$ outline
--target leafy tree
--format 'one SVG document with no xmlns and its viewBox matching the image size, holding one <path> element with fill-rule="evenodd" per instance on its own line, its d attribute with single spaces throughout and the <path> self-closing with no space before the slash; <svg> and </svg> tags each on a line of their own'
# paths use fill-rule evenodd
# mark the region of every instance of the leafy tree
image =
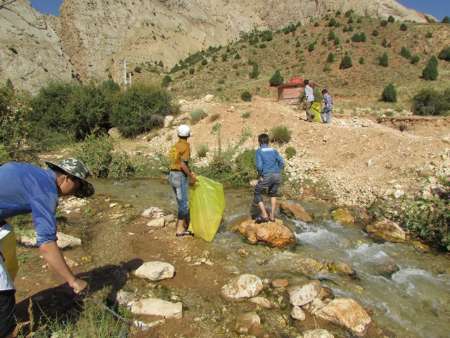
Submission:
<svg viewBox="0 0 450 338">
<path fill-rule="evenodd" d="M 417 94 L 413 99 L 413 111 L 415 115 L 450 115 L 450 88 L 442 92 L 439 92 L 433 89 L 424 89 Z"/>
<path fill-rule="evenodd" d="M 422 76 L 424 80 L 433 81 L 437 80 L 439 74 L 438 71 L 438 62 L 436 57 L 432 56 L 428 62 L 422 73 Z"/>
<path fill-rule="evenodd" d="M 352 59 L 349 55 L 345 55 L 341 60 L 340 69 L 347 69 L 352 67 Z"/>
<path fill-rule="evenodd" d="M 397 102 L 397 92 L 395 86 L 391 83 L 385 87 L 382 93 L 382 101 L 387 102 Z"/>
<path fill-rule="evenodd" d="M 283 84 L 284 80 L 283 76 L 281 75 L 280 70 L 276 70 L 274 74 L 272 76 L 269 81 L 271 87 L 272 86 L 278 86 L 282 84 Z"/>
<path fill-rule="evenodd" d="M 388 55 L 389 54 L 385 53 L 380 57 L 379 58 L 379 65 L 384 67 L 388 67 L 389 65 L 389 60 Z"/>
</svg>

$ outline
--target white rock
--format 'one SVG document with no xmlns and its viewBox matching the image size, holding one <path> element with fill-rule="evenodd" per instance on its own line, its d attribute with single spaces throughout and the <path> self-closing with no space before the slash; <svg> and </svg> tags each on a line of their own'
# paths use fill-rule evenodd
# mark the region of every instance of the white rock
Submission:
<svg viewBox="0 0 450 338">
<path fill-rule="evenodd" d="M 167 115 L 166 117 L 165 115 L 164 122 L 164 128 L 168 128 L 171 124 L 174 119 L 175 118 L 171 115 Z"/>
<path fill-rule="evenodd" d="M 295 306 L 302 306 L 311 302 L 318 296 L 320 292 L 321 286 L 319 281 L 313 281 L 302 286 L 295 286 L 290 288 L 289 291 L 290 303 Z"/>
<path fill-rule="evenodd" d="M 258 276 L 249 274 L 244 274 L 232 279 L 229 283 L 223 286 L 221 292 L 224 297 L 230 299 L 238 299 L 249 298 L 257 296 L 263 289 L 263 285 L 262 281 Z"/>
<path fill-rule="evenodd" d="M 304 332 L 303 333 L 303 338 L 334 338 L 334 335 L 333 335 L 326 330 L 322 329 L 316 329 L 312 330 L 308 330 Z"/>
<path fill-rule="evenodd" d="M 116 297 L 116 301 L 119 305 L 126 306 L 130 306 L 132 302 L 134 302 L 136 299 L 135 295 L 131 292 L 128 292 L 123 290 L 119 290 L 117 293 Z"/>
<path fill-rule="evenodd" d="M 298 306 L 294 306 L 292 309 L 291 313 L 291 317 L 294 319 L 298 320 L 303 321 L 306 319 L 306 316 L 303 310 Z"/>
<path fill-rule="evenodd" d="M 131 308 L 131 313 L 139 315 L 147 315 L 160 316 L 166 318 L 173 318 L 178 319 L 182 318 L 182 303 L 180 302 L 174 303 L 155 298 L 146 298 L 148 299 L 143 299 L 136 302 L 132 303 Z"/>
<path fill-rule="evenodd" d="M 161 228 L 165 226 L 165 218 L 163 217 L 155 219 L 149 221 L 147 224 L 147 226 L 155 228 Z"/>
<path fill-rule="evenodd" d="M 151 207 L 145 210 L 144 210 L 141 216 L 147 218 L 159 218 L 164 217 L 164 211 L 161 209 L 157 207 Z"/>
<path fill-rule="evenodd" d="M 143 264 L 134 272 L 135 276 L 148 279 L 152 281 L 159 281 L 164 279 L 168 279 L 173 277 L 175 273 L 175 269 L 173 265 L 165 262 L 155 261 L 147 262 Z"/>
<path fill-rule="evenodd" d="M 164 216 L 165 223 L 167 224 L 175 221 L 176 219 L 175 215 L 171 214 Z"/>
<path fill-rule="evenodd" d="M 207 94 L 203 99 L 204 102 L 209 103 L 213 101 L 214 97 L 215 96 L 211 94 Z"/>
<path fill-rule="evenodd" d="M 272 304 L 267 298 L 261 297 L 252 297 L 254 298 L 250 298 L 249 301 L 262 307 L 268 309 L 272 308 L 273 305 Z"/>
<path fill-rule="evenodd" d="M 251 332 L 251 331 L 259 328 L 261 323 L 260 317 L 259 317 L 257 313 L 253 312 L 252 312 L 241 315 L 237 320 L 235 330 L 239 333 L 246 334 Z"/>
</svg>

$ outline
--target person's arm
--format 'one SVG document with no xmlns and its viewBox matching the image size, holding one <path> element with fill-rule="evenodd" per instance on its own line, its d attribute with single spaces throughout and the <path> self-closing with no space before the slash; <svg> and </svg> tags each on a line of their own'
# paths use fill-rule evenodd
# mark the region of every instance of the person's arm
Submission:
<svg viewBox="0 0 450 338">
<path fill-rule="evenodd" d="M 277 158 L 276 159 L 278 163 L 279 167 L 281 170 L 284 169 L 284 161 L 280 154 L 279 155 L 278 151 L 276 151 Z"/>
<path fill-rule="evenodd" d="M 43 244 L 39 247 L 40 252 L 45 260 L 51 268 L 55 271 L 67 282 L 70 287 L 72 287 L 75 293 L 79 293 L 83 291 L 87 286 L 86 282 L 80 279 L 76 278 L 68 266 L 62 254 L 55 241 L 50 241 Z"/>
<path fill-rule="evenodd" d="M 189 143 L 188 145 L 184 151 L 185 152 L 181 153 L 180 163 L 180 167 L 181 169 L 190 179 L 191 184 L 195 184 L 196 182 L 196 177 L 190 169 L 188 165 L 188 163 L 190 159 L 190 148 Z"/>
<path fill-rule="evenodd" d="M 259 175 L 261 175 L 263 170 L 263 164 L 261 152 L 258 149 L 256 152 L 256 156 L 255 160 L 256 164 L 256 168 Z"/>
</svg>

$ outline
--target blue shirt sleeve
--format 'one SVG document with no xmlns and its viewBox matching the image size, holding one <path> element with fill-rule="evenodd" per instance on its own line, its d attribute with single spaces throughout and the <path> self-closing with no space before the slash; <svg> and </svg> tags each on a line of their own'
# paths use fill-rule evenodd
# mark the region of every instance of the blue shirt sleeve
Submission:
<svg viewBox="0 0 450 338">
<path fill-rule="evenodd" d="M 37 245 L 40 246 L 45 243 L 51 241 L 56 241 L 57 239 L 56 233 L 57 233 L 56 219 L 56 215 L 57 199 L 51 198 L 47 195 L 38 195 L 33 197 L 30 203 L 32 214 L 33 221 L 35 226 L 37 242 Z"/>
<path fill-rule="evenodd" d="M 284 167 L 284 161 L 280 154 L 279 154 L 277 150 L 276 153 L 276 160 L 281 171 Z"/>
<path fill-rule="evenodd" d="M 263 164 L 261 152 L 259 149 L 256 152 L 256 167 L 259 174 L 261 174 L 263 169 Z"/>
</svg>

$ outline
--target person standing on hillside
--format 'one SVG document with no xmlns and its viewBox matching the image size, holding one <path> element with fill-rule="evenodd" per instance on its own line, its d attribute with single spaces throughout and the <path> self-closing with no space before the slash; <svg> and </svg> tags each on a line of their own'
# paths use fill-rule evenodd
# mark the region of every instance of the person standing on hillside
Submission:
<svg viewBox="0 0 450 338">
<path fill-rule="evenodd" d="M 177 134 L 179 139 L 177 143 L 170 148 L 169 157 L 170 165 L 169 182 L 172 187 L 176 197 L 178 208 L 178 213 L 176 229 L 176 236 L 178 237 L 192 235 L 192 233 L 188 230 L 190 222 L 188 200 L 188 191 L 189 179 L 191 184 L 195 184 L 197 178 L 189 168 L 190 152 L 190 145 L 187 140 L 191 135 L 189 126 L 185 125 L 181 125 L 178 127 Z"/>
<path fill-rule="evenodd" d="M 281 172 L 284 167 L 284 160 L 277 151 L 269 146 L 269 136 L 266 134 L 260 134 L 258 137 L 259 147 L 256 152 L 256 168 L 260 177 L 255 187 L 254 196 L 254 203 L 259 206 L 261 213 L 261 217 L 255 221 L 261 223 L 269 221 L 275 221 L 276 206 L 278 190 L 281 183 Z M 269 217 L 262 198 L 262 194 L 266 189 L 271 199 L 271 204 L 270 217 Z"/>
<path fill-rule="evenodd" d="M 310 122 L 314 121 L 313 120 L 313 116 L 311 112 L 311 108 L 315 100 L 313 88 L 309 85 L 309 80 L 305 79 L 304 82 L 305 87 L 304 90 L 304 94 L 302 98 L 302 100 L 306 100 L 306 120 Z"/>
<path fill-rule="evenodd" d="M 16 326 L 15 311 L 15 288 L 13 282 L 14 276 L 17 271 L 17 259 L 15 255 L 15 245 L 6 245 L 6 240 L 13 234 L 12 226 L 8 224 L 6 220 L 16 215 L 31 213 L 36 233 L 36 240 L 41 254 L 51 268 L 57 272 L 68 284 L 77 295 L 87 288 L 87 283 L 83 280 L 79 279 L 72 273 L 56 243 L 57 239 L 56 212 L 58 197 L 72 195 L 82 198 L 91 196 L 94 192 L 94 188 L 86 179 L 89 175 L 88 169 L 81 161 L 74 159 L 68 159 L 56 164 L 45 162 L 50 168 L 46 170 L 26 163 L 10 162 L 0 166 L 0 303 L 0 337 L 6 337 L 12 333 Z"/>
<path fill-rule="evenodd" d="M 323 123 L 327 123 L 327 124 L 331 123 L 332 115 L 333 104 L 333 100 L 327 89 L 323 89 L 322 92 L 323 97 L 324 107 L 321 113 L 321 118 Z"/>
</svg>

